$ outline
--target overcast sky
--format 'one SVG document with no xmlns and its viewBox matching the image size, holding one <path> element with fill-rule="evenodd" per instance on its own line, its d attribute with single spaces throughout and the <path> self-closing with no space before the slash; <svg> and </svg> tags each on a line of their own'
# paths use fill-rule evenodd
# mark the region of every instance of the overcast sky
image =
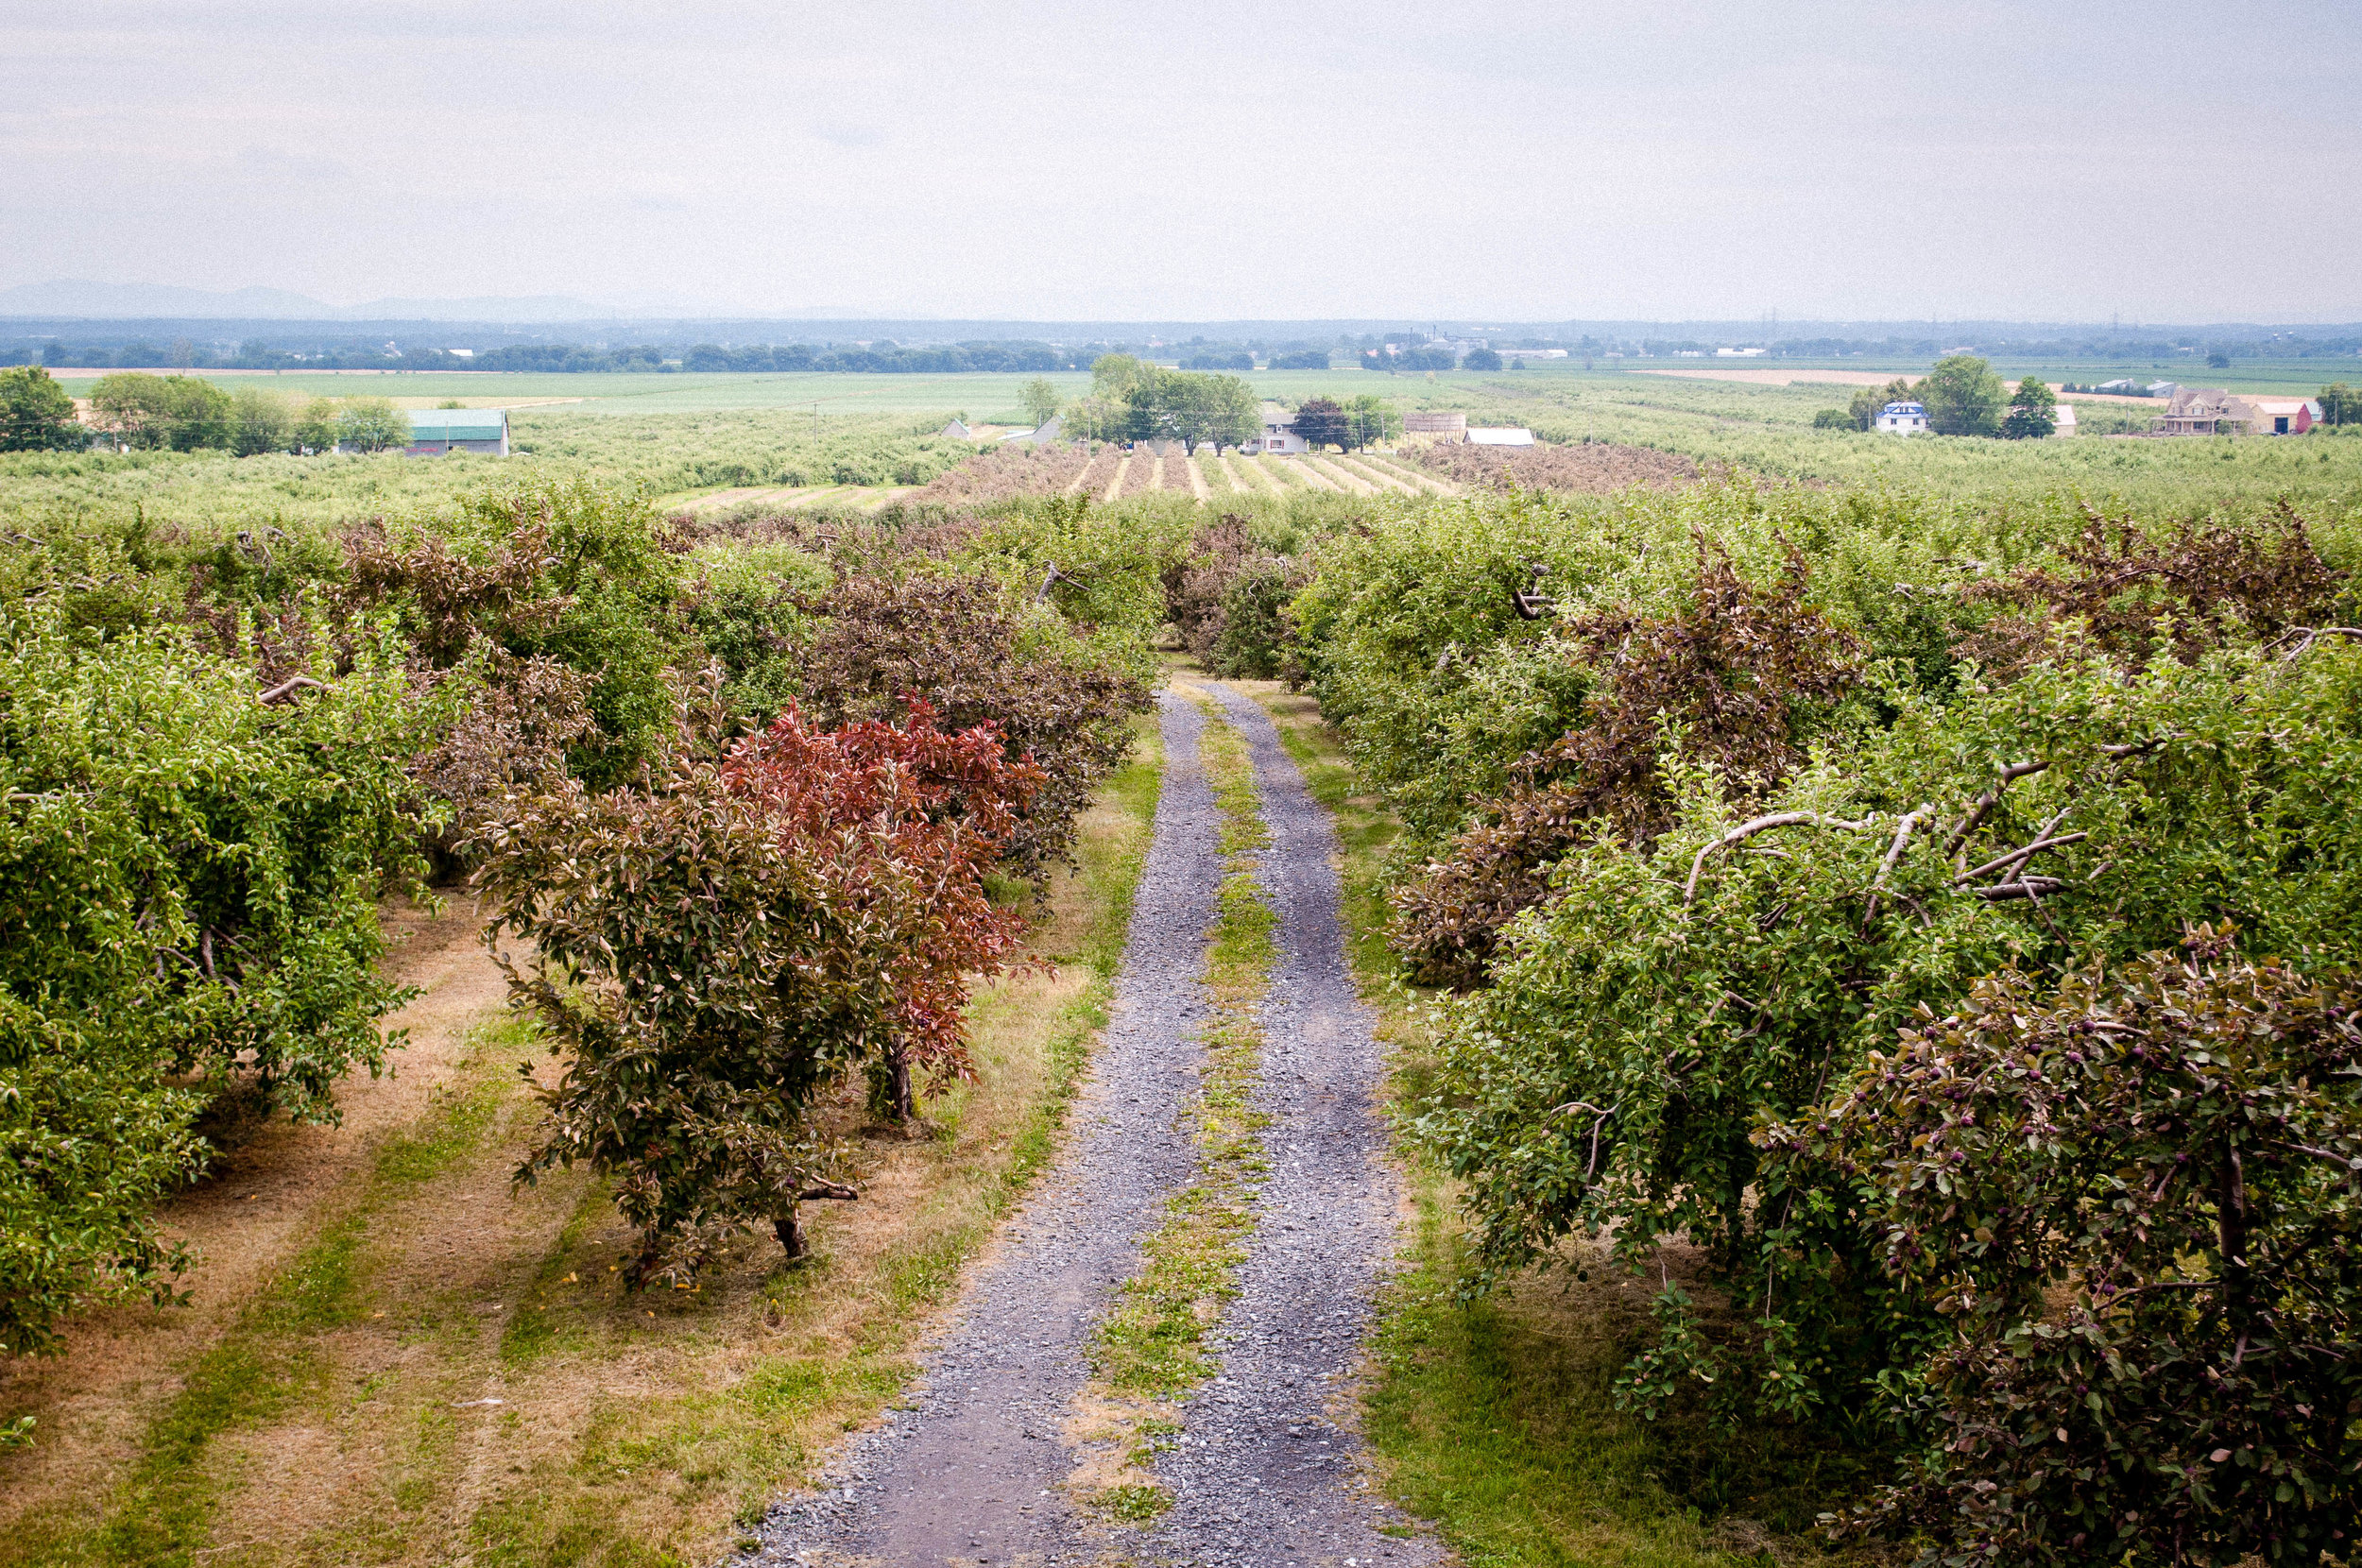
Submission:
<svg viewBox="0 0 2362 1568">
<path fill-rule="evenodd" d="M 570 294 L 629 309 L 1135 319 L 1423 315 L 1530 319 L 1742 317 L 2356 320 L 2362 307 L 2362 0 L 1822 4 L 1794 0 L 1108 4 L 598 4 L 584 0 L 0 1 L 0 286 L 56 279 L 294 289 L 341 305 L 382 297 Z"/>
</svg>

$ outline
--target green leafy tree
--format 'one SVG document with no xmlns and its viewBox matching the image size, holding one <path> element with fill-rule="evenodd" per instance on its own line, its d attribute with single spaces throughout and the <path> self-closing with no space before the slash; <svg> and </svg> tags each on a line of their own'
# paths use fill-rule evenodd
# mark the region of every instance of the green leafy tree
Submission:
<svg viewBox="0 0 2362 1568">
<path fill-rule="evenodd" d="M 87 435 L 77 421 L 72 397 L 41 366 L 27 366 L 0 370 L 0 452 L 69 450 L 82 446 Z"/>
<path fill-rule="evenodd" d="M 1128 353 L 1111 353 L 1096 357 L 1091 367 L 1094 396 L 1116 401 L 1121 401 L 1143 376 L 1154 373 L 1155 367 Z"/>
<path fill-rule="evenodd" d="M 1477 371 L 1500 371 L 1503 367 L 1503 360 L 1498 352 L 1489 348 L 1481 347 L 1469 351 L 1461 362 L 1461 368 Z"/>
<path fill-rule="evenodd" d="M 1207 399 L 1208 414 L 1204 438 L 1219 452 L 1226 448 L 1237 448 L 1259 437 L 1262 431 L 1261 401 L 1251 385 L 1242 378 L 1231 375 L 1212 376 Z"/>
<path fill-rule="evenodd" d="M 293 428 L 293 440 L 299 450 L 305 452 L 320 453 L 332 452 L 337 444 L 337 409 L 334 401 L 325 397 L 315 397 L 306 403 L 300 414 L 296 417 Z"/>
<path fill-rule="evenodd" d="M 1846 409 L 1826 408 L 1816 412 L 1811 426 L 1817 430 L 1847 430 L 1858 428 L 1853 417 Z"/>
<path fill-rule="evenodd" d="M 1045 377 L 1036 377 L 1026 383 L 1020 392 L 1020 400 L 1036 428 L 1047 423 L 1057 415 L 1061 401 L 1055 387 Z"/>
<path fill-rule="evenodd" d="M 2322 412 L 2322 423 L 2333 426 L 2362 424 L 2362 392 L 2357 392 L 2342 382 L 2323 386 L 2317 399 Z"/>
<path fill-rule="evenodd" d="M 1403 429 L 1401 415 L 1390 401 L 1376 394 L 1361 394 L 1353 398 L 1346 405 L 1350 429 L 1350 443 L 1353 448 L 1370 447 L 1400 435 Z"/>
<path fill-rule="evenodd" d="M 289 451 L 295 440 L 296 417 L 286 399 L 265 388 L 244 386 L 232 395 L 232 452 L 240 457 Z"/>
<path fill-rule="evenodd" d="M 2055 434 L 2057 399 L 2048 384 L 2038 377 L 2029 375 L 2016 388 L 2001 434 L 2009 439 L 2045 439 Z"/>
<path fill-rule="evenodd" d="M 2000 434 L 2008 389 L 1983 358 L 1972 355 L 1952 355 L 1939 361 L 1914 389 L 1914 397 L 1927 408 L 1930 431 L 1938 435 L 1992 437 Z"/>
<path fill-rule="evenodd" d="M 368 397 L 347 400 L 338 413 L 336 426 L 339 444 L 356 452 L 372 452 L 408 446 L 413 431 L 408 416 L 385 398 Z"/>
<path fill-rule="evenodd" d="M 231 399 L 207 382 L 182 377 L 161 378 L 136 371 L 103 376 L 92 391 L 92 408 L 96 426 L 122 445 L 136 449 L 195 450 L 231 445 L 233 430 Z"/>
<path fill-rule="evenodd" d="M 418 870 L 419 798 L 405 770 L 437 715 L 410 690 L 397 647 L 371 626 L 340 670 L 321 622 L 298 611 L 274 629 L 297 628 L 316 655 L 265 669 L 200 648 L 189 627 L 167 622 L 103 630 L 87 622 L 88 600 L 53 577 L 56 588 L 0 614 L 0 1351 L 54 1349 L 57 1320 L 78 1304 L 135 1295 L 168 1301 L 178 1259 L 148 1216 L 152 1202 L 196 1174 L 207 1155 L 196 1118 L 224 1099 L 333 1122 L 334 1084 L 354 1067 L 380 1068 L 388 1046 L 377 1023 L 405 994 L 378 968 L 385 947 L 376 910 L 388 878 Z M 232 619 L 242 655 L 259 640 L 254 621 Z"/>
<path fill-rule="evenodd" d="M 1306 400 L 1299 405 L 1291 422 L 1291 428 L 1316 452 L 1332 445 L 1348 451 L 1353 438 L 1353 423 L 1344 408 L 1331 398 L 1314 397 Z"/>
</svg>

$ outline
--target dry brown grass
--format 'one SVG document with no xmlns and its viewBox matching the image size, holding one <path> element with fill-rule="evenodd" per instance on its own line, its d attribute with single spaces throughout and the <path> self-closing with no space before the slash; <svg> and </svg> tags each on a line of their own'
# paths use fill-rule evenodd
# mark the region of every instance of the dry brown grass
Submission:
<svg viewBox="0 0 2362 1568">
<path fill-rule="evenodd" d="M 403 964 L 432 989 L 412 1010 L 398 1078 L 351 1087 L 344 1131 L 271 1129 L 170 1215 L 204 1253 L 193 1308 L 94 1316 L 59 1361 L 11 1370 L 9 1410 L 37 1416 L 35 1446 L 0 1458 L 0 1562 L 270 1564 L 512 1562 L 651 1564 L 710 1557 L 849 1430 L 872 1420 L 912 1372 L 914 1353 L 1001 1212 L 1052 1150 L 1057 1110 L 1104 1009 L 1107 942 L 1146 843 L 1155 775 L 1136 765 L 1083 824 L 1084 873 L 1058 878 L 1033 946 L 1050 963 L 984 987 L 972 1011 L 977 1077 L 929 1100 L 934 1134 L 915 1139 L 869 1126 L 853 1087 L 829 1112 L 857 1149 L 859 1202 L 812 1205 L 810 1260 L 787 1265 L 768 1238 L 746 1237 L 695 1290 L 627 1294 L 614 1267 L 634 1243 L 595 1179 L 576 1171 L 517 1193 L 509 1180 L 539 1111 L 516 1067 L 550 1065 L 501 1006 L 505 991 L 461 911 L 425 921 Z"/>
</svg>

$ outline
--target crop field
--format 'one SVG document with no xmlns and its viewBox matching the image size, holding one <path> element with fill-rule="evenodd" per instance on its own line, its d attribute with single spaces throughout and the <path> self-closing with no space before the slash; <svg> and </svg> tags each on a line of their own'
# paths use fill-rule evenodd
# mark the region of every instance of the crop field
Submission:
<svg viewBox="0 0 2362 1568">
<path fill-rule="evenodd" d="M 2362 1080 L 2362 437 L 1905 441 L 1813 425 L 1849 388 L 1553 369 L 1478 375 L 1256 374 L 1264 396 L 1358 395 L 1533 430 L 1533 448 L 1377 444 L 1302 455 L 945 439 L 945 418 L 1016 426 L 1020 377 L 463 377 L 400 393 L 512 405 L 512 458 L 21 451 L 0 461 L 0 1565 L 672 1564 L 922 1539 L 895 1485 L 840 1468 L 852 1433 L 958 1493 L 994 1541 L 1181 1556 L 1221 1463 L 1291 1485 L 1291 1513 L 1491 1564 L 2047 1561 L 2341 1561 L 2360 1510 Z M 1064 1372 L 1058 1420 L 1018 1442 L 1002 1393 Z M 1038 1355 L 955 1349 L 982 1323 L 1070 1337 Z"/>
</svg>

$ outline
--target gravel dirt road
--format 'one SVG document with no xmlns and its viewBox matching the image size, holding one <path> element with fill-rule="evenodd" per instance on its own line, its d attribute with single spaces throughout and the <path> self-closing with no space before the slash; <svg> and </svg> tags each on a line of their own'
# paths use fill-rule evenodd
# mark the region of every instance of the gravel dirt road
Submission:
<svg viewBox="0 0 2362 1568">
<path fill-rule="evenodd" d="M 978 1269 L 908 1407 L 852 1441 L 827 1474 L 830 1489 L 774 1510 L 753 1561 L 920 1565 L 1150 1563 L 1275 1568 L 1352 1564 L 1404 1568 L 1443 1561 L 1442 1551 L 1367 1489 L 1352 1427 L 1352 1378 L 1377 1283 L 1395 1250 L 1395 1195 L 1375 1107 L 1380 1061 L 1345 964 L 1333 832 L 1260 708 L 1240 693 L 1205 683 L 1249 746 L 1272 846 L 1260 861 L 1262 894 L 1278 919 L 1258 1095 L 1269 1164 L 1236 1300 L 1215 1334 L 1220 1372 L 1182 1404 L 1182 1434 L 1154 1463 L 1173 1506 L 1155 1521 L 1128 1525 L 1075 1501 L 1062 1485 L 1077 1467 L 1070 1423 L 1088 1377 L 1089 1332 L 1139 1262 L 1139 1241 L 1194 1167 L 1187 1116 L 1205 1059 L 1196 1035 L 1209 1011 L 1200 984 L 1220 869 L 1217 811 L 1197 752 L 1206 719 L 1194 702 L 1171 692 L 1160 700 L 1167 769 L 1111 1019 L 1076 1110 L 1067 1155 Z"/>
</svg>

